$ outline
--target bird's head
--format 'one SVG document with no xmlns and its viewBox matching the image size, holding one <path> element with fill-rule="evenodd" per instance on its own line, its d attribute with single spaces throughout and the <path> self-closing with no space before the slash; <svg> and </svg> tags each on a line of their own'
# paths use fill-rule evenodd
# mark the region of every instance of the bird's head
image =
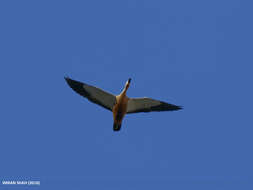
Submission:
<svg viewBox="0 0 253 190">
<path fill-rule="evenodd" d="M 131 80 L 131 78 L 130 78 L 126 81 L 125 88 L 128 89 L 129 88 Z"/>
</svg>

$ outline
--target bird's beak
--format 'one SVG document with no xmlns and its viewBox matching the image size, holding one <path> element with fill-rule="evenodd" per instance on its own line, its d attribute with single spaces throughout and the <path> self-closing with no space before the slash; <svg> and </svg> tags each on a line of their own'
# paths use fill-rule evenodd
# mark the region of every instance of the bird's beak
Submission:
<svg viewBox="0 0 253 190">
<path fill-rule="evenodd" d="M 129 84 L 131 82 L 131 78 L 129 78 L 128 81 Z"/>
</svg>

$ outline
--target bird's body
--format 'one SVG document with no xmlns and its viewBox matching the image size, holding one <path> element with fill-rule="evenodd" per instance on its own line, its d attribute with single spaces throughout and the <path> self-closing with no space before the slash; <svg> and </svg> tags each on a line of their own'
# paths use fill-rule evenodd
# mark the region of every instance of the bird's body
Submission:
<svg viewBox="0 0 253 190">
<path fill-rule="evenodd" d="M 112 110 L 114 123 L 113 124 L 113 130 L 118 132 L 121 128 L 122 120 L 126 114 L 143 112 L 158 111 L 170 111 L 182 109 L 181 107 L 156 100 L 144 97 L 145 98 L 128 98 L 126 93 L 130 85 L 131 79 L 127 81 L 123 90 L 120 94 L 116 96 L 102 90 L 96 87 L 88 85 L 84 83 L 77 81 L 71 79 L 66 77 L 65 79 L 70 87 L 79 94 L 85 97 L 92 102 L 97 104 L 111 111 Z"/>
<path fill-rule="evenodd" d="M 129 98 L 126 95 L 126 91 L 125 93 L 123 89 L 123 92 L 117 96 L 116 97 L 116 103 L 113 108 L 112 113 L 113 111 L 113 117 L 114 121 L 113 128 L 115 131 L 120 130 L 122 121 L 124 117 L 127 112 L 127 106 Z"/>
</svg>

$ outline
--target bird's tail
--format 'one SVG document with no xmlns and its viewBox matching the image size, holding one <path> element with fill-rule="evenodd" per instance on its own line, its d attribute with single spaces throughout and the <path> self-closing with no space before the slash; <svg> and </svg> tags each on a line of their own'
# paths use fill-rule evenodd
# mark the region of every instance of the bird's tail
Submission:
<svg viewBox="0 0 253 190">
<path fill-rule="evenodd" d="M 121 124 L 114 122 L 113 127 L 114 132 L 115 131 L 119 131 L 121 128 Z"/>
</svg>

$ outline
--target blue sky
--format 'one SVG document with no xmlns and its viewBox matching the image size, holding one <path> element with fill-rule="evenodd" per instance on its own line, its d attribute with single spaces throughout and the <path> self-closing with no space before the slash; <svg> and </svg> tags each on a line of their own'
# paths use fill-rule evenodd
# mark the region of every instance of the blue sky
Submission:
<svg viewBox="0 0 253 190">
<path fill-rule="evenodd" d="M 253 156 L 252 151 L 252 94 L 252 52 L 253 48 L 252 5 L 250 1 L 237 0 L 205 1 L 128 0 L 124 1 L 26 1 L 0 1 L 0 62 L 1 96 L 0 103 L 1 125 L 0 142 L 1 155 L 0 162 L 0 180 L 41 180 L 41 189 L 166 189 L 245 189 L 252 189 Z M 139 97 L 146 96 L 184 106 L 183 111 L 129 115 L 125 117 L 120 133 L 112 132 L 112 113 L 80 97 L 68 87 L 62 77 L 66 76 L 102 88 L 115 94 L 120 93 L 126 80 L 131 76 L 132 82 L 127 94 L 131 97 Z M 0 188 L 8 188 L 1 184 Z"/>
</svg>

